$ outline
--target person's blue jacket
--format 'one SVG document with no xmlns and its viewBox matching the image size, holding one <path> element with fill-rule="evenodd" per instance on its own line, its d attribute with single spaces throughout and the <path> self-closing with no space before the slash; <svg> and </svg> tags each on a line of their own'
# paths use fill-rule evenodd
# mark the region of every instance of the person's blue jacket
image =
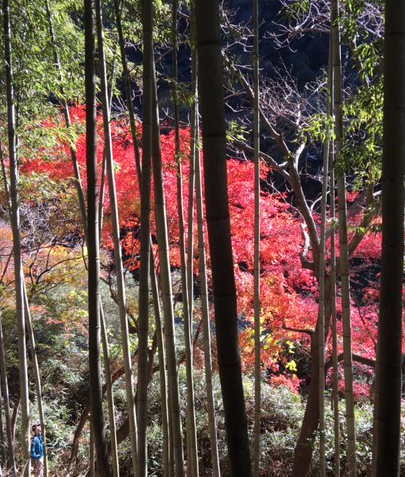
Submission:
<svg viewBox="0 0 405 477">
<path fill-rule="evenodd" d="M 31 458 L 34 459 L 40 459 L 44 457 L 45 451 L 43 439 L 43 435 L 38 435 L 40 436 L 35 436 L 32 438 L 31 449 Z"/>
</svg>

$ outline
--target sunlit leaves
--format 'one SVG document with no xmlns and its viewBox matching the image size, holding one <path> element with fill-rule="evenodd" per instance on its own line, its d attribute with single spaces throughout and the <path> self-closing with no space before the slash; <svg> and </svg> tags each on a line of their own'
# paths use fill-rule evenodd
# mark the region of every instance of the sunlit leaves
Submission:
<svg viewBox="0 0 405 477">
<path fill-rule="evenodd" d="M 272 369 L 272 384 L 287 384 L 295 390 L 300 382 L 295 375 L 300 372 L 300 362 L 297 357 L 309 344 L 309 332 L 314 330 L 318 312 L 318 284 L 312 271 L 302 268 L 300 256 L 302 248 L 301 219 L 282 194 L 275 194 L 262 190 L 261 197 L 261 292 L 262 302 L 261 319 L 263 332 L 261 337 L 263 369 Z M 250 161 L 228 160 L 229 199 L 240 327 L 240 338 L 245 370 L 250 370 L 253 363 L 253 243 L 254 193 L 253 186 L 254 168 Z M 140 201 L 133 145 L 126 121 L 117 120 L 112 122 L 113 144 L 118 199 L 121 224 L 121 239 L 126 270 L 134 273 L 139 267 L 139 227 Z M 79 210 L 73 206 L 76 196 L 72 181 L 73 171 L 69 159 L 69 142 L 62 137 L 58 147 L 40 148 L 36 156 L 24 159 L 24 190 L 29 190 L 29 183 L 33 184 L 30 195 L 26 195 L 26 199 L 41 201 L 51 207 L 57 196 L 56 204 L 77 214 L 71 225 L 81 232 Z M 376 319 L 377 301 L 373 299 L 378 278 L 370 267 L 380 256 L 380 235 L 377 229 L 366 234 L 354 257 L 352 280 L 358 280 L 363 270 L 370 270 L 366 283 L 361 281 L 357 287 L 359 297 L 353 296 L 353 327 L 354 351 L 373 358 L 375 351 Z M 171 264 L 174 270 L 180 266 L 178 214 L 176 196 L 177 176 L 173 130 L 161 135 L 164 182 L 167 206 Z M 111 228 L 109 218 L 110 208 L 107 188 L 104 195 L 103 248 L 102 263 L 113 277 Z M 84 109 L 79 107 L 71 110 L 77 133 L 75 148 L 85 178 L 85 142 L 80 127 L 84 120 Z M 184 177 L 184 201 L 188 203 L 190 132 L 184 128 L 181 132 L 181 155 Z M 80 320 L 84 315 L 81 302 L 82 297 L 73 293 L 71 287 L 66 301 L 74 309 L 73 301 L 78 301 L 75 316 Z M 363 216 L 361 212 L 350 218 L 350 238 L 359 231 Z M 44 279 L 49 276 L 49 284 L 54 281 L 62 283 L 65 272 L 62 268 L 59 276 L 56 271 L 44 273 Z M 103 134 L 100 121 L 98 158 L 99 170 L 101 176 L 103 153 Z M 35 190 L 41 181 L 50 183 L 43 194 L 35 195 Z M 194 271 L 198 274 L 198 251 L 194 249 Z M 271 171 L 262 163 L 262 178 L 267 179 Z M 77 237 L 72 243 L 72 253 L 79 254 Z M 32 269 L 33 277 L 41 273 L 36 264 Z M 56 120 L 46 124 L 51 129 L 58 128 Z M 59 309 L 59 319 L 64 320 L 65 310 Z M 152 239 L 155 232 L 154 217 L 152 213 Z M 349 194 L 348 201 L 356 199 L 356 194 Z M 131 306 L 131 312 L 136 315 L 136 306 Z M 364 288 L 364 298 L 359 298 Z"/>
</svg>

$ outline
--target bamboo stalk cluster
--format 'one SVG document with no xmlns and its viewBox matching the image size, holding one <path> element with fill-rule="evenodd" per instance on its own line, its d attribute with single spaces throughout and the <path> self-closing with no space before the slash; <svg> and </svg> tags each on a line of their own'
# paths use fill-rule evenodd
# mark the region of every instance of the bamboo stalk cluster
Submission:
<svg viewBox="0 0 405 477">
<path fill-rule="evenodd" d="M 327 115 L 333 120 L 323 147 L 323 167 L 320 227 L 316 223 L 306 198 L 298 167 L 306 143 L 294 149 L 265 114 L 261 98 L 260 65 L 260 1 L 252 1 L 254 32 L 253 83 L 229 61 L 223 59 L 218 0 L 196 0 L 191 3 L 191 144 L 189 156 L 189 202 L 185 204 L 183 193 L 183 173 L 180 137 L 179 46 L 179 1 L 171 2 L 172 81 L 179 232 L 186 377 L 186 427 L 182 429 L 178 374 L 178 363 L 166 203 L 163 175 L 153 29 L 155 24 L 154 1 L 140 1 L 143 49 L 142 134 L 138 133 L 121 15 L 123 2 L 113 1 L 124 81 L 124 95 L 128 111 L 141 199 L 139 300 L 137 328 L 138 346 L 135 366 L 131 346 L 127 308 L 127 287 L 120 240 L 120 223 L 111 128 L 112 101 L 106 63 L 102 0 L 84 0 L 87 192 L 83 187 L 76 152 L 72 146 L 70 152 L 87 251 L 89 336 L 90 404 L 80 423 L 69 466 L 77 449 L 77 441 L 87 419 L 91 422 L 90 475 L 119 477 L 120 469 L 113 384 L 121 376 L 112 374 L 104 305 L 100 296 L 100 238 L 103 212 L 96 157 L 97 143 L 96 99 L 100 98 L 104 138 L 103 184 L 106 180 L 111 207 L 114 260 L 123 357 L 132 473 L 138 477 L 148 476 L 148 388 L 153 373 L 154 353 L 158 353 L 161 407 L 163 475 L 169 477 L 202 476 L 197 439 L 193 368 L 194 282 L 193 251 L 198 248 L 207 407 L 212 475 L 221 476 L 213 386 L 213 363 L 207 263 L 206 235 L 211 267 L 216 340 L 230 468 L 232 477 L 261 476 L 261 384 L 263 380 L 262 343 L 260 236 L 260 162 L 265 159 L 291 187 L 304 223 L 304 238 L 312 252 L 312 263 L 304 251 L 303 263 L 312 268 L 319 285 L 319 312 L 315 330 L 311 331 L 311 381 L 306 410 L 295 451 L 293 476 L 310 476 L 315 433 L 319 432 L 319 475 L 327 476 L 325 404 L 325 349 L 329 336 L 332 342 L 334 433 L 334 476 L 342 475 L 338 385 L 337 292 L 341 293 L 342 308 L 346 446 L 346 475 L 356 477 L 356 430 L 353 389 L 353 360 L 350 311 L 350 258 L 354 246 L 348 232 L 346 172 L 341 161 L 344 137 L 341 26 L 341 7 L 338 0 L 330 1 L 330 32 L 327 98 Z M 402 306 L 404 173 L 403 104 L 405 97 L 405 20 L 405 1 L 386 1 L 386 38 L 383 186 L 383 259 L 375 417 L 374 476 L 399 476 L 399 432 L 401 393 L 401 320 Z M 253 435 L 249 441 L 242 376 L 234 268 L 228 198 L 226 163 L 227 144 L 224 87 L 225 65 L 235 76 L 251 100 L 254 121 L 253 146 L 239 145 L 250 154 L 255 163 L 254 278 L 255 407 Z M 13 70 L 12 32 L 8 0 L 3 0 L 4 60 L 6 79 L 9 178 L 1 157 L 13 239 L 21 410 L 20 447 L 24 456 L 23 475 L 30 476 L 29 446 L 30 408 L 27 353 L 27 339 L 33 355 L 35 386 L 42 429 L 46 428 L 36 344 L 22 264 L 16 112 Z M 17 476 L 16 455 L 9 400 L 3 332 L 0 315 L 0 347 L 1 403 L 5 410 L 9 468 Z M 45 2 L 55 65 L 62 83 L 64 76 L 49 2 Z M 266 131 L 281 151 L 282 163 L 261 150 L 262 131 Z M 72 127 L 68 101 L 59 98 L 67 129 Z M 154 252 L 150 221 L 152 210 L 155 215 L 157 248 Z M 103 401 L 106 390 L 110 440 L 107 436 Z M 150 347 L 151 306 L 155 316 L 155 334 Z M 197 244 L 192 236 L 196 220 Z M 50 475 L 45 455 L 45 476 Z M 97 76 L 100 81 L 100 96 L 96 87 Z"/>
</svg>

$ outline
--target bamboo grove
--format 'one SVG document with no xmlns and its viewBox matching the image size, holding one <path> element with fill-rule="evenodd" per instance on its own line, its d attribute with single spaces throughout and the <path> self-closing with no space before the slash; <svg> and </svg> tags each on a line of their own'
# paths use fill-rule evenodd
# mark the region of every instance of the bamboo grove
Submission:
<svg viewBox="0 0 405 477">
<path fill-rule="evenodd" d="M 398 477 L 404 473 L 403 338 L 405 103 L 405 0 L 279 0 L 275 1 L 157 0 L 2 0 L 0 139 L 0 476 L 155 476 L 172 477 L 349 476 Z M 39 428 L 44 455 L 33 455 Z"/>
</svg>

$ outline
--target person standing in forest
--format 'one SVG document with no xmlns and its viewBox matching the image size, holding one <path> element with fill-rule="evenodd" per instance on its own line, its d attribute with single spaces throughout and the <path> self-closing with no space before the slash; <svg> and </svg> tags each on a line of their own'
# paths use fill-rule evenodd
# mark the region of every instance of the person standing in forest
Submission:
<svg viewBox="0 0 405 477">
<path fill-rule="evenodd" d="M 31 443 L 31 456 L 33 467 L 35 477 L 43 477 L 43 463 L 45 452 L 45 448 L 42 434 L 42 430 L 41 425 L 37 424 L 32 426 L 33 437 Z"/>
</svg>

